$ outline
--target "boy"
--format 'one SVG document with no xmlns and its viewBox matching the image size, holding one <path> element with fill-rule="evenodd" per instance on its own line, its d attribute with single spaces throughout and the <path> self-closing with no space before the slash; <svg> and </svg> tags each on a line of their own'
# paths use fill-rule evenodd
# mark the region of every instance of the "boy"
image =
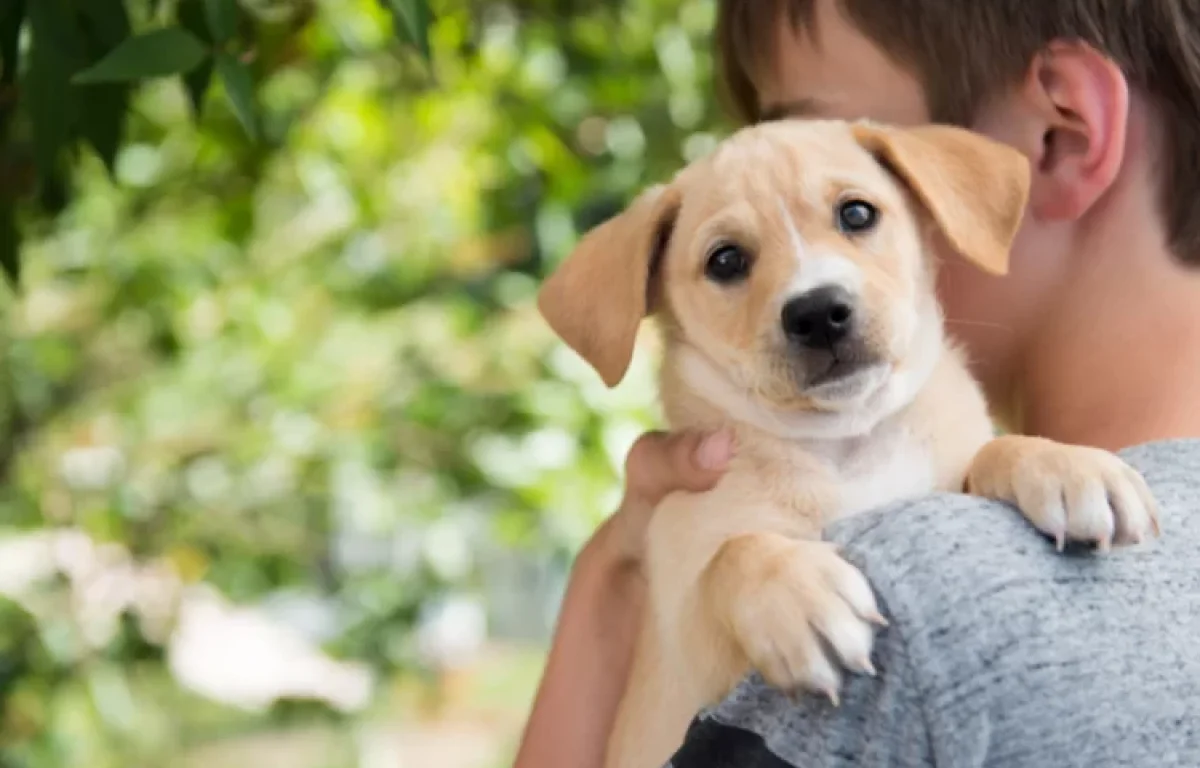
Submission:
<svg viewBox="0 0 1200 768">
<path fill-rule="evenodd" d="M 1028 155 L 1034 175 L 1030 204 L 1007 278 L 994 278 L 947 259 L 938 284 L 951 332 L 965 344 L 1000 422 L 1013 431 L 1114 450 L 1145 474 L 1162 505 L 1164 538 L 1149 547 L 1101 556 L 1057 556 L 1011 510 L 967 497 L 931 498 L 838 523 L 828 533 L 870 579 L 892 625 L 877 638 L 877 678 L 847 678 L 838 709 L 810 695 L 795 703 L 751 678 L 717 708 L 699 716 L 671 765 L 682 768 L 885 765 L 901 766 L 1200 766 L 1200 655 L 1192 652 L 1200 625 L 1200 515 L 1200 448 L 1200 431 L 1200 0 L 720 0 L 717 41 L 729 94 L 744 120 L 755 121 L 805 115 L 906 123 L 953 122 L 1009 143 Z M 630 453 L 625 504 L 581 553 L 517 766 L 599 766 L 632 651 L 644 586 L 637 572 L 640 536 L 655 501 L 673 490 L 702 490 L 715 482 L 732 449 L 728 436 L 647 436 Z"/>
</svg>

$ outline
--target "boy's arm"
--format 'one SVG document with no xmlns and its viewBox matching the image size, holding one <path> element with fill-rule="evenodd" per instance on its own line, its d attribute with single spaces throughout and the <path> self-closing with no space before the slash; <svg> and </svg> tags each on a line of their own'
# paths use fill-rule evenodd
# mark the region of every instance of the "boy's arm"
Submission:
<svg viewBox="0 0 1200 768">
<path fill-rule="evenodd" d="M 631 666 L 646 593 L 641 561 L 645 530 L 656 505 L 668 493 L 678 490 L 698 492 L 711 488 L 719 480 L 734 451 L 732 435 L 719 432 L 711 435 L 650 433 L 637 440 L 627 459 L 626 492 L 620 510 L 601 526 L 584 547 L 574 565 L 543 675 L 513 768 L 597 768 L 603 764 L 604 752 Z"/>
<path fill-rule="evenodd" d="M 641 619 L 640 613 L 646 590 L 642 577 L 631 566 L 614 558 L 611 549 L 611 527 L 602 528 L 578 556 L 565 594 L 554 638 L 536 697 L 513 768 L 548 768 L 566 765 L 594 768 L 601 766 L 605 746 L 625 684 Z"/>
</svg>

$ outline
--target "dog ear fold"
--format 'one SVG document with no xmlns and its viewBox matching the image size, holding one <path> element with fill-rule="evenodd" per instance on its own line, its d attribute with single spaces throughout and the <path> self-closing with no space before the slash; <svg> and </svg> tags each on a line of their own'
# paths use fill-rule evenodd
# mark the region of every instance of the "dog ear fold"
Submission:
<svg viewBox="0 0 1200 768">
<path fill-rule="evenodd" d="M 927 209 L 953 249 L 961 256 L 988 272 L 999 275 L 1007 272 L 1011 245 L 1019 227 L 1029 194 L 1030 170 L 1027 158 L 1012 148 L 964 129 L 942 125 L 900 128 L 863 122 L 852 127 L 856 140 L 908 186 Z"/>
<path fill-rule="evenodd" d="M 608 386 L 613 387 L 622 380 L 631 362 L 640 320 L 652 311 L 653 280 L 668 242 L 680 202 L 680 192 L 675 186 L 659 185 L 644 191 L 625 211 L 587 233 L 575 249 L 543 285 L 538 296 L 539 310 L 556 333 L 597 371 Z"/>
</svg>

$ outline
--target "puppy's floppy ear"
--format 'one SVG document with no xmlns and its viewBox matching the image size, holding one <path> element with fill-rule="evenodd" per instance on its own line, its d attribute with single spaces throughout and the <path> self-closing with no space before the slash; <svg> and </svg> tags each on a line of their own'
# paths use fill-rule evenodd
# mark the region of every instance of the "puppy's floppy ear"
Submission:
<svg viewBox="0 0 1200 768">
<path fill-rule="evenodd" d="M 988 272 L 999 275 L 1007 271 L 1010 248 L 1020 224 L 1029 193 L 1030 171 L 1028 159 L 1015 149 L 964 129 L 941 125 L 902 128 L 861 122 L 852 127 L 856 141 L 903 180 L 927 209 L 953 249 L 961 256 Z"/>
<path fill-rule="evenodd" d="M 571 347 L 596 369 L 608 387 L 616 386 L 624 376 L 632 359 L 639 323 L 652 309 L 653 278 L 666 247 L 682 197 L 676 185 L 658 185 L 643 192 L 625 211 L 589 232 L 558 269 L 543 285 L 538 298 L 539 309 L 555 332 Z"/>
</svg>

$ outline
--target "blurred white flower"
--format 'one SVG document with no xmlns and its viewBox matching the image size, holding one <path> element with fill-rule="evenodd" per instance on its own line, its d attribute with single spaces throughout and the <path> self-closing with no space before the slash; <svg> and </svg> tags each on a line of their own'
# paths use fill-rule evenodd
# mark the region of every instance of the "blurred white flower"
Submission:
<svg viewBox="0 0 1200 768">
<path fill-rule="evenodd" d="M 422 610 L 416 632 L 418 652 L 423 661 L 431 666 L 443 669 L 461 668 L 469 665 L 479 654 L 487 638 L 487 617 L 482 601 L 475 597 L 457 595 L 432 603 Z"/>
<path fill-rule="evenodd" d="M 191 464 L 186 471 L 186 485 L 193 497 L 202 502 L 216 502 L 224 498 L 232 490 L 233 480 L 225 464 L 220 458 L 213 456 L 200 458 Z"/>
<path fill-rule="evenodd" d="M 390 530 L 394 520 L 394 500 L 390 498 L 377 472 L 365 462 L 356 458 L 346 458 L 337 462 L 332 471 L 332 493 L 333 511 L 337 526 L 349 532 L 368 534 L 374 536 Z"/>
<path fill-rule="evenodd" d="M 374 682 L 371 672 L 365 665 L 338 661 L 327 656 L 298 632 L 270 618 L 263 610 L 233 605 L 207 585 L 196 585 L 188 588 L 181 602 L 177 625 L 168 645 L 168 667 L 180 684 L 207 698 L 250 711 L 262 711 L 281 698 L 298 698 L 321 701 L 344 712 L 359 711 L 369 703 Z"/>
<path fill-rule="evenodd" d="M 668 25 L 659 30 L 655 37 L 655 50 L 663 72 L 673 85 L 689 84 L 694 81 L 697 68 L 696 56 L 686 31 L 678 25 Z"/>
<path fill-rule="evenodd" d="M 117 480 L 125 465 L 124 456 L 120 449 L 111 445 L 95 445 L 74 447 L 64 451 L 60 458 L 60 475 L 69 486 L 77 490 L 99 490 L 109 487 Z"/>
<path fill-rule="evenodd" d="M 282 500 L 290 496 L 295 490 L 297 481 L 295 465 L 289 456 L 271 455 L 257 463 L 248 471 L 242 492 L 245 498 L 255 503 L 261 503 Z"/>
<path fill-rule="evenodd" d="M 336 637 L 343 627 L 336 601 L 317 594 L 297 589 L 293 590 L 278 590 L 263 600 L 259 606 L 268 617 L 299 632 L 302 636 L 316 643 L 321 643 L 329 641 Z"/>
<path fill-rule="evenodd" d="M 529 53 L 525 59 L 522 75 L 527 86 L 539 90 L 548 91 L 560 85 L 565 77 L 567 70 L 567 66 L 562 54 L 557 48 L 546 46 L 537 48 Z"/>
<path fill-rule="evenodd" d="M 643 130 L 639 122 L 631 116 L 621 116 L 613 119 L 606 125 L 606 143 L 611 153 L 621 159 L 632 159 L 641 156 L 645 148 L 646 140 Z"/>
<path fill-rule="evenodd" d="M 0 539 L 0 594 L 16 602 L 37 583 L 53 576 L 57 569 L 57 565 L 53 556 L 56 531 L 43 530 L 35 533 L 6 536 Z"/>
<path fill-rule="evenodd" d="M 34 598 L 38 584 L 61 572 L 67 578 L 74 621 L 88 647 L 101 648 L 113 639 L 122 611 L 133 611 L 150 639 L 168 643 L 168 666 L 180 684 L 207 698 L 251 710 L 263 710 L 280 698 L 316 699 L 343 711 L 357 711 L 368 704 L 374 684 L 372 673 L 364 665 L 333 660 L 289 623 L 300 624 L 314 636 L 328 634 L 332 618 L 322 605 L 280 599 L 268 604 L 268 610 L 233 605 L 208 585 L 183 586 L 178 576 L 165 562 L 138 564 L 122 546 L 97 543 L 78 529 L 63 529 L 0 537 L 0 593 L 22 605 L 38 618 L 43 605 Z M 270 616 L 270 609 L 292 620 L 286 623 Z"/>
<path fill-rule="evenodd" d="M 270 426 L 276 441 L 286 450 L 296 455 L 304 456 L 314 453 L 318 447 L 323 436 L 323 427 L 314 417 L 307 413 L 294 411 L 278 411 L 273 415 Z"/>
<path fill-rule="evenodd" d="M 0 538 L 0 593 L 21 605 L 37 618 L 44 618 L 45 604 L 36 599 L 38 585 L 60 573 L 67 578 L 73 621 L 87 647 L 102 648 L 114 638 L 122 612 L 132 611 L 150 638 L 162 637 L 173 613 L 174 602 L 179 590 L 179 580 L 173 570 L 162 564 L 139 565 L 133 561 L 127 550 L 116 544 L 97 544 L 85 533 L 76 529 L 57 529 Z"/>
<path fill-rule="evenodd" d="M 521 458 L 540 470 L 549 470 L 558 469 L 572 465 L 576 459 L 578 451 L 578 439 L 561 428 L 545 428 L 527 434 L 522 441 Z"/>
<path fill-rule="evenodd" d="M 423 537 L 423 551 L 426 561 L 439 577 L 448 581 L 454 581 L 462 578 L 470 571 L 473 561 L 468 532 L 462 524 L 452 518 L 438 520 L 429 526 Z"/>
<path fill-rule="evenodd" d="M 489 481 L 500 487 L 515 488 L 529 485 L 536 481 L 539 475 L 539 470 L 529 462 L 517 440 L 503 434 L 484 434 L 473 440 L 469 447 L 470 455 L 479 469 L 488 477 Z"/>
</svg>

